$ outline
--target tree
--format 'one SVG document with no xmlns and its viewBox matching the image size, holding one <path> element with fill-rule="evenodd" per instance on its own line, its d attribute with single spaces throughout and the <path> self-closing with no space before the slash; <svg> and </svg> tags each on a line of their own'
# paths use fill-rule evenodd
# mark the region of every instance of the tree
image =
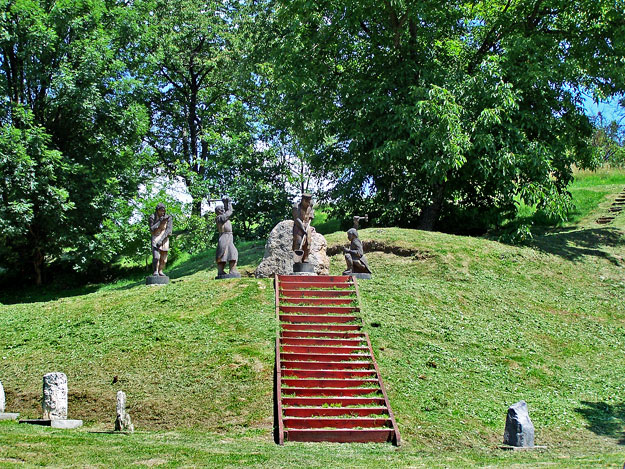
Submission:
<svg viewBox="0 0 625 469">
<path fill-rule="evenodd" d="M 583 112 L 580 92 L 588 90 L 604 98 L 625 90 L 625 74 L 619 60 L 625 55 L 625 16 L 622 3 L 611 0 L 546 0 L 449 2 L 390 0 L 380 2 L 344 0 L 316 2 L 275 0 L 261 6 L 273 13 L 266 40 L 272 40 L 269 57 L 276 96 L 287 110 L 276 125 L 291 128 L 306 147 L 315 167 L 336 183 L 332 194 L 342 210 L 364 210 L 375 215 L 378 222 L 432 229 L 440 219 L 453 217 L 457 225 L 459 212 L 470 210 L 484 221 L 514 215 L 518 199 L 536 205 L 553 214 L 564 214 L 571 200 L 566 187 L 572 178 L 571 164 L 590 168 L 598 162 L 588 143 L 593 127 Z"/>
<path fill-rule="evenodd" d="M 202 200 L 217 195 L 229 187 L 229 174 L 234 168 L 238 155 L 251 153 L 253 143 L 250 114 L 252 110 L 243 102 L 238 84 L 241 75 L 238 64 L 237 34 L 238 4 L 230 2 L 181 0 L 147 0 L 138 4 L 148 25 L 142 39 L 141 67 L 138 71 L 149 86 L 149 94 L 145 97 L 150 104 L 152 118 L 148 142 L 169 174 L 183 178 L 193 199 L 193 214 L 200 215 Z"/>
<path fill-rule="evenodd" d="M 102 235 L 106 220 L 114 211 L 120 200 L 126 200 L 136 193 L 142 161 L 138 152 L 142 134 L 147 129 L 147 115 L 144 108 L 134 100 L 133 94 L 136 84 L 128 75 L 122 59 L 127 43 L 132 40 L 120 26 L 130 13 L 129 7 L 100 0 L 68 0 L 57 2 L 22 0 L 2 0 L 2 13 L 0 17 L 0 120 L 2 127 L 0 137 L 0 171 L 4 184 L 0 187 L 1 263 L 15 272 L 33 275 L 37 284 L 41 284 L 44 265 L 63 256 L 76 268 L 80 269 L 97 260 L 96 234 Z"/>
</svg>

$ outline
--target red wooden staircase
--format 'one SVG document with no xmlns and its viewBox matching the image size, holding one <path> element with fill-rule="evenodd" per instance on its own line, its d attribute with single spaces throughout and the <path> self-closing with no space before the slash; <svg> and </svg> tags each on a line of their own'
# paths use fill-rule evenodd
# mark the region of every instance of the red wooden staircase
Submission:
<svg viewBox="0 0 625 469">
<path fill-rule="evenodd" d="M 279 326 L 276 342 L 276 409 L 277 443 L 283 444 L 284 440 L 311 442 L 392 442 L 399 446 L 400 436 L 382 381 L 367 333 L 362 330 L 357 281 L 350 276 L 306 276 L 280 275 L 275 278 L 276 314 Z"/>
</svg>

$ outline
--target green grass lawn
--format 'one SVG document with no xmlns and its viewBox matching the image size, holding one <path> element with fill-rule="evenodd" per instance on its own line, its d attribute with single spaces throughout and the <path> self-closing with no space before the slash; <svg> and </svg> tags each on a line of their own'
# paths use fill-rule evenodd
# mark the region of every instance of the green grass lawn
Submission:
<svg viewBox="0 0 625 469">
<path fill-rule="evenodd" d="M 50 371 L 66 372 L 69 382 L 69 418 L 83 418 L 85 426 L 73 432 L 0 421 L 0 467 L 49 465 L 91 467 L 157 466 L 272 467 L 624 467 L 625 447 L 625 215 L 619 215 L 612 225 L 595 225 L 594 218 L 625 185 L 619 178 L 588 184 L 589 191 L 608 192 L 591 204 L 577 223 L 536 237 L 529 246 L 515 247 L 484 239 L 392 228 L 360 229 L 361 239 L 378 242 L 378 250 L 367 254 L 375 278 L 360 282 L 362 313 L 402 436 L 403 446 L 287 443 L 283 448 L 274 445 L 271 433 L 273 418 L 272 391 L 276 325 L 272 281 L 245 276 L 240 280 L 215 281 L 214 251 L 181 258 L 171 268 L 172 283 L 163 287 L 145 287 L 140 275 L 113 284 L 89 286 L 69 292 L 23 293 L 20 303 L 0 305 L 0 378 L 7 394 L 7 411 L 34 418 L 40 417 L 41 376 Z M 507 407 L 520 399 L 527 401 L 536 431 L 536 443 L 548 449 L 528 452 L 500 451 Z M 115 394 L 120 388 L 127 393 L 130 414 L 138 432 L 131 435 L 111 434 L 115 415 Z M 241 272 L 250 274 L 263 256 L 262 243 L 241 245 Z M 326 236 L 330 247 L 348 243 L 343 232 Z M 331 257 L 331 274 L 345 269 L 341 255 Z"/>
</svg>

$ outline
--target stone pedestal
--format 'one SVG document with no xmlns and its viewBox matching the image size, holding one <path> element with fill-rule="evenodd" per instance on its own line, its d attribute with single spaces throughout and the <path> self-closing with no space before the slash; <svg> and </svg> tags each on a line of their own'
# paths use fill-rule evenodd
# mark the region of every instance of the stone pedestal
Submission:
<svg viewBox="0 0 625 469">
<path fill-rule="evenodd" d="M 169 283 L 169 277 L 167 276 L 151 275 L 147 277 L 146 278 L 146 285 L 164 285 Z"/>
<path fill-rule="evenodd" d="M 355 278 L 360 279 L 370 279 L 372 278 L 372 274 L 368 273 L 350 273 L 352 274 L 347 274 Z"/>
<path fill-rule="evenodd" d="M 72 429 L 77 428 L 83 425 L 83 420 L 63 419 L 26 419 L 18 421 L 21 425 L 22 423 L 35 425 L 46 426 L 50 426 L 51 428 L 64 429 Z"/>
<path fill-rule="evenodd" d="M 241 274 L 238 272 L 233 272 L 231 273 L 219 275 L 216 276 L 215 279 L 224 279 L 241 278 Z"/>
<path fill-rule="evenodd" d="M 293 273 L 310 273 L 314 274 L 315 272 L 315 267 L 313 264 L 306 262 L 300 263 L 302 262 L 297 262 L 293 264 Z"/>
<path fill-rule="evenodd" d="M 6 413 L 2 412 L 4 413 L 0 413 L 0 421 L 3 420 L 16 420 L 18 419 L 20 414 L 18 413 Z"/>
</svg>

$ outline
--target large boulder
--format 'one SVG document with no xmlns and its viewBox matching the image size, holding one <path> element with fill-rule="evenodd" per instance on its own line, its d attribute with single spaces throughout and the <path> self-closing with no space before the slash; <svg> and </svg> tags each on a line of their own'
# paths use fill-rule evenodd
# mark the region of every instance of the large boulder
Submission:
<svg viewBox="0 0 625 469">
<path fill-rule="evenodd" d="M 261 263 L 255 271 L 255 275 L 259 278 L 270 277 L 276 274 L 285 275 L 293 273 L 294 252 L 292 251 L 293 235 L 293 220 L 286 220 L 277 224 L 272 230 L 266 243 L 264 257 Z M 329 258 L 326 253 L 327 247 L 327 242 L 323 235 L 316 232 L 313 227 L 312 243 L 308 260 L 314 267 L 315 273 L 319 275 L 329 275 Z"/>
</svg>

